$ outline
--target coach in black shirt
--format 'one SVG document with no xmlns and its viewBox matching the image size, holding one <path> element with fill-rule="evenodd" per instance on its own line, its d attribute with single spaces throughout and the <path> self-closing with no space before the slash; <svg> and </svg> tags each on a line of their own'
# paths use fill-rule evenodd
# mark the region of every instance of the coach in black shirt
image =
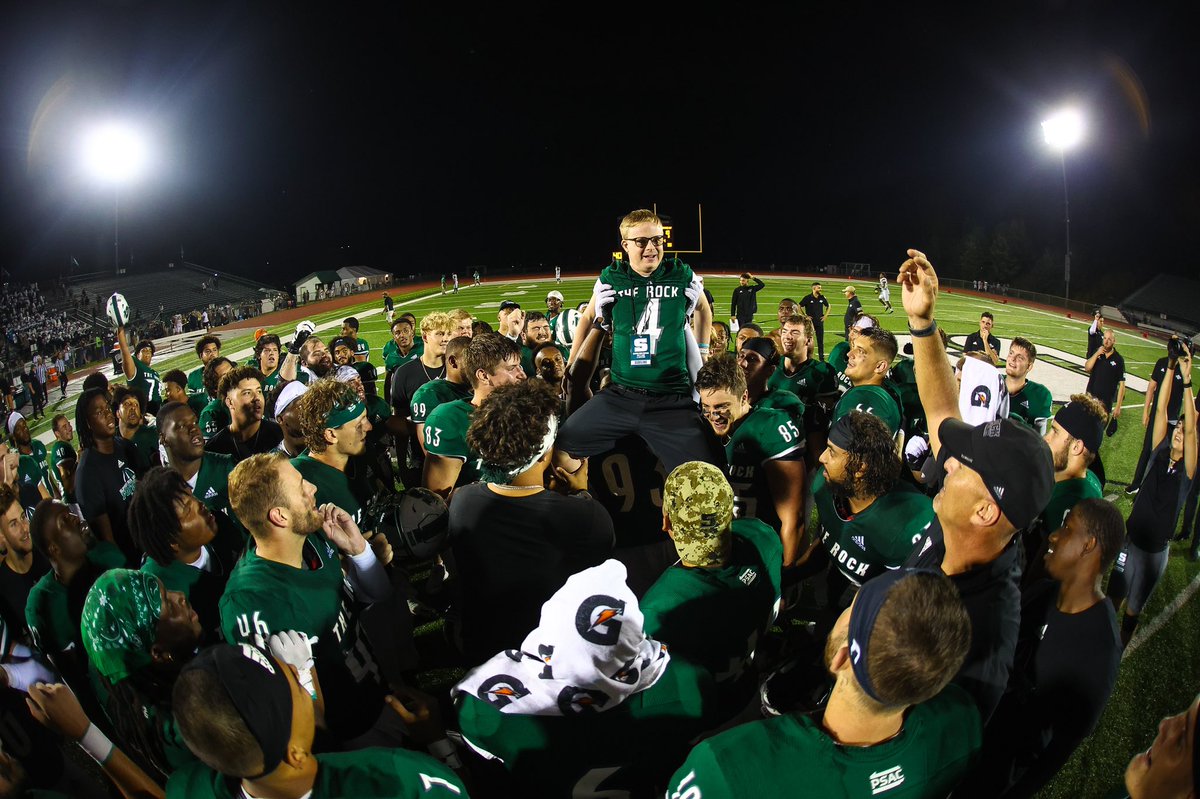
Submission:
<svg viewBox="0 0 1200 799">
<path fill-rule="evenodd" d="M 861 302 L 856 295 L 856 289 L 852 286 L 847 286 L 842 290 L 848 301 L 847 311 L 845 311 L 843 320 L 844 324 L 844 336 L 848 341 L 849 337 L 848 334 L 850 327 L 862 312 L 862 307 Z"/>
<path fill-rule="evenodd" d="M 763 281 L 746 272 L 741 274 L 739 284 L 740 285 L 733 290 L 730 315 L 736 320 L 739 327 L 752 323 L 754 315 L 758 310 L 757 306 L 756 293 L 764 287 Z M 752 279 L 755 285 L 749 285 Z"/>
<path fill-rule="evenodd" d="M 813 283 L 811 293 L 807 295 L 800 301 L 800 305 L 813 322 L 816 341 L 818 348 L 818 360 L 825 360 L 823 345 L 824 322 L 830 310 L 830 302 L 821 294 L 821 283 Z"/>
<path fill-rule="evenodd" d="M 958 586 L 972 624 L 972 641 L 965 663 L 954 681 L 974 696 L 986 725 L 1008 682 L 1020 624 L 1020 569 L 1014 532 L 1035 520 L 1050 499 L 1054 483 L 1053 459 L 1048 445 L 1029 428 L 1004 418 L 973 427 L 959 420 L 957 387 L 933 319 L 936 300 L 936 272 L 923 254 L 912 249 L 900 272 L 904 305 L 913 342 L 915 374 L 930 433 L 930 448 L 944 468 L 943 488 L 934 499 L 936 518 L 905 565 L 941 569 Z"/>
<path fill-rule="evenodd" d="M 1093 395 L 1103 403 L 1114 419 L 1120 417 L 1125 389 L 1125 374 L 1123 357 L 1115 350 L 1115 333 L 1110 329 L 1105 331 L 1102 346 L 1085 362 L 1085 369 L 1090 375 L 1085 392 Z"/>
<path fill-rule="evenodd" d="M 991 333 L 994 322 L 994 317 L 989 311 L 983 311 L 979 321 L 979 331 L 969 334 L 966 338 L 964 346 L 964 352 L 982 352 L 996 366 L 999 361 L 999 355 L 1000 343 Z"/>
</svg>

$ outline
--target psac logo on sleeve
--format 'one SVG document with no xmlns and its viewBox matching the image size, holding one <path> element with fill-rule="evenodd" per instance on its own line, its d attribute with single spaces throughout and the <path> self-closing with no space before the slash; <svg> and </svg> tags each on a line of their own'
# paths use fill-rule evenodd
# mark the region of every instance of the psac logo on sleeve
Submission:
<svg viewBox="0 0 1200 799">
<path fill-rule="evenodd" d="M 879 772 L 875 772 L 870 775 L 870 784 L 873 796 L 890 790 L 899 786 L 904 783 L 904 777 L 901 766 L 897 765 L 889 769 Z"/>
</svg>

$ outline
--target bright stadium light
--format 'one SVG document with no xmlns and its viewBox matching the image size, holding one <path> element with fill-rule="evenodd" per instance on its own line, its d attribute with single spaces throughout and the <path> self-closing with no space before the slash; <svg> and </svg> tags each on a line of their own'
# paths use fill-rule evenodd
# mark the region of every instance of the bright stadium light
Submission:
<svg viewBox="0 0 1200 799">
<path fill-rule="evenodd" d="M 122 274 L 119 258 L 119 205 L 120 187 L 134 181 L 144 170 L 148 160 L 148 149 L 144 138 L 132 126 L 119 122 L 106 122 L 92 129 L 83 140 L 83 162 L 86 169 L 96 180 L 112 187 L 114 195 L 114 269 L 116 274 Z"/>
<path fill-rule="evenodd" d="M 1063 176 L 1064 194 L 1064 210 L 1066 234 L 1066 249 L 1064 263 L 1064 298 L 1069 300 L 1070 274 L 1071 260 L 1070 233 L 1069 198 L 1065 155 L 1067 150 L 1079 144 L 1083 137 L 1084 123 L 1081 114 L 1073 109 L 1066 109 L 1053 115 L 1041 123 L 1046 143 L 1059 152 Z"/>
</svg>

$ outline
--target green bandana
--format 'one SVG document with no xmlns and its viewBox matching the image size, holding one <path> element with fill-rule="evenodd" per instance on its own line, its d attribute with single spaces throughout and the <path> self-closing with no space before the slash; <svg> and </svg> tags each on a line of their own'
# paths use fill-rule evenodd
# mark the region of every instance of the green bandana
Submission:
<svg viewBox="0 0 1200 799">
<path fill-rule="evenodd" d="M 339 402 L 335 404 L 328 417 L 325 424 L 327 428 L 334 429 L 338 428 L 352 421 L 365 412 L 365 405 L 362 401 L 356 400 L 353 404 L 348 407 Z"/>
<path fill-rule="evenodd" d="M 157 637 L 157 624 L 161 613 L 162 599 L 159 579 L 154 575 L 130 569 L 114 569 L 105 572 L 97 579 L 87 595 L 82 612 L 81 630 L 83 643 L 91 662 L 100 674 L 116 684 L 151 662 L 150 650 Z"/>
</svg>

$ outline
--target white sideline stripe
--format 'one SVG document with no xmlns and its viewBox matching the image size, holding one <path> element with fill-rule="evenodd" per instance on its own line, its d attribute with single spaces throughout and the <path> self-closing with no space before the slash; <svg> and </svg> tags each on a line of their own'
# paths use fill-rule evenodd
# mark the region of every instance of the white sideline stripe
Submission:
<svg viewBox="0 0 1200 799">
<path fill-rule="evenodd" d="M 1200 574 L 1198 574 L 1173 601 L 1157 616 L 1147 625 L 1139 627 L 1122 656 L 1123 661 L 1135 652 L 1148 640 L 1171 620 L 1174 615 L 1200 590 Z"/>
</svg>

